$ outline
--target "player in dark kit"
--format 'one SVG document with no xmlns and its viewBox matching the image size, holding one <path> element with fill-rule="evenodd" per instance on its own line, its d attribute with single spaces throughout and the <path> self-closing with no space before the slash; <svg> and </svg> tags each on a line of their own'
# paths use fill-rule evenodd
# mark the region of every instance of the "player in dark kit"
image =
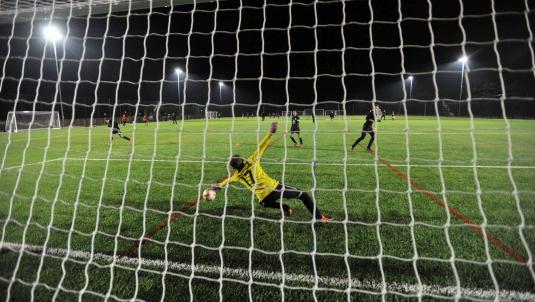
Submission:
<svg viewBox="0 0 535 302">
<path fill-rule="evenodd" d="M 259 200 L 260 205 L 268 208 L 283 209 L 285 216 L 292 216 L 293 210 L 287 205 L 278 203 L 282 198 L 301 200 L 310 213 L 314 215 L 316 219 L 322 222 L 328 222 L 334 219 L 326 215 L 322 215 L 320 211 L 316 206 L 314 201 L 306 192 L 278 181 L 270 177 L 264 170 L 261 165 L 261 159 L 273 135 L 277 129 L 277 123 L 272 123 L 270 131 L 260 143 L 255 152 L 247 158 L 243 158 L 238 155 L 233 155 L 229 162 L 234 170 L 230 176 L 223 180 L 211 186 L 211 189 L 216 190 L 222 189 L 230 183 L 235 182 L 239 182 L 253 192 Z"/>
<path fill-rule="evenodd" d="M 372 110 L 370 110 L 366 116 L 366 120 L 364 124 L 362 129 L 361 136 L 356 140 L 352 146 L 351 151 L 354 152 L 355 150 L 356 145 L 362 141 L 365 137 L 367 132 L 371 137 L 366 150 L 370 151 L 371 146 L 375 138 L 375 133 L 373 129 L 373 124 L 375 120 L 375 113 L 373 108 Z M 377 113 L 378 107 L 375 108 L 375 109 Z"/>
<path fill-rule="evenodd" d="M 300 119 L 296 111 L 293 111 L 292 114 L 292 122 L 290 132 L 290 137 L 294 144 L 294 146 L 302 147 L 303 145 L 303 141 L 300 134 L 300 129 L 299 125 Z M 293 136 L 293 134 L 297 134 L 300 143 L 298 145 L 297 142 Z"/>
<path fill-rule="evenodd" d="M 108 127 L 112 128 L 112 133 L 113 135 L 117 134 L 120 137 L 126 140 L 130 143 L 131 143 L 131 139 L 128 137 L 123 135 L 120 129 L 117 121 L 114 121 L 113 124 L 113 128 L 112 125 L 112 121 L 111 119 L 106 121 Z M 112 135 L 111 140 L 113 140 L 113 136 Z M 111 144 L 111 141 L 110 142 Z"/>
<path fill-rule="evenodd" d="M 329 115 L 331 120 L 333 120 L 335 116 L 334 112 L 332 111 L 330 111 Z"/>
</svg>

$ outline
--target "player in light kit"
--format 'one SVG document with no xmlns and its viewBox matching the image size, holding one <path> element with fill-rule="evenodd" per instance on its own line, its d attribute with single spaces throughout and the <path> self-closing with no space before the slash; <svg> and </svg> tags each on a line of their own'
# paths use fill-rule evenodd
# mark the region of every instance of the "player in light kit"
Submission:
<svg viewBox="0 0 535 302">
<path fill-rule="evenodd" d="M 369 151 L 371 150 L 371 146 L 375 138 L 375 133 L 373 129 L 373 124 L 375 120 L 376 114 L 376 112 L 379 112 L 379 108 L 378 106 L 374 108 L 368 112 L 366 116 L 366 120 L 362 128 L 361 136 L 356 140 L 352 146 L 351 151 L 354 152 L 355 150 L 356 145 L 364 139 L 367 132 L 371 137 L 371 138 L 368 144 L 367 149 Z"/>
<path fill-rule="evenodd" d="M 292 117 L 290 133 L 290 137 L 294 144 L 294 146 L 303 147 L 303 141 L 300 134 L 300 129 L 299 125 L 300 119 L 296 111 L 293 111 L 292 114 L 293 115 Z M 300 143 L 298 144 L 297 145 L 297 141 L 294 139 L 293 134 L 297 134 L 298 138 Z"/>
<path fill-rule="evenodd" d="M 106 121 L 108 127 L 112 128 L 112 135 L 111 140 L 113 140 L 113 135 L 117 134 L 120 137 L 126 140 L 131 144 L 131 142 L 132 142 L 130 138 L 122 134 L 117 121 L 115 120 L 112 126 L 112 120 L 110 119 Z M 110 142 L 111 144 L 111 141 Z"/>
<path fill-rule="evenodd" d="M 260 161 L 273 135 L 277 129 L 277 123 L 272 123 L 269 133 L 262 140 L 254 153 L 246 159 L 234 154 L 230 160 L 230 165 L 235 169 L 230 176 L 216 184 L 212 185 L 211 189 L 218 190 L 230 183 L 238 181 L 250 190 L 254 192 L 263 207 L 280 209 L 281 205 L 278 201 L 283 198 L 294 199 L 300 199 L 307 208 L 311 214 L 315 215 L 315 219 L 325 222 L 333 220 L 331 217 L 321 214 L 320 210 L 315 205 L 314 200 L 305 192 L 289 185 L 282 184 L 268 175 L 260 165 Z M 293 210 L 287 205 L 282 203 L 282 208 L 284 212 L 285 216 L 292 216 Z"/>
</svg>

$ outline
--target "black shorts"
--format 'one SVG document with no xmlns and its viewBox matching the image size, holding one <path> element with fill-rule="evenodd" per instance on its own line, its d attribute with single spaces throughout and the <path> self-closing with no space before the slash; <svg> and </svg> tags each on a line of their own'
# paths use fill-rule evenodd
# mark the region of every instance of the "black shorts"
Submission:
<svg viewBox="0 0 535 302">
<path fill-rule="evenodd" d="M 260 203 L 262 206 L 266 206 L 283 198 L 288 198 L 290 199 L 299 198 L 303 193 L 304 192 L 294 187 L 286 185 L 282 185 L 279 183 L 276 188 L 275 190 L 274 190 L 267 196 L 262 200 L 261 199 Z"/>
<path fill-rule="evenodd" d="M 299 126 L 292 126 L 290 130 L 290 134 L 297 133 L 299 134 L 300 133 L 300 129 Z"/>
</svg>

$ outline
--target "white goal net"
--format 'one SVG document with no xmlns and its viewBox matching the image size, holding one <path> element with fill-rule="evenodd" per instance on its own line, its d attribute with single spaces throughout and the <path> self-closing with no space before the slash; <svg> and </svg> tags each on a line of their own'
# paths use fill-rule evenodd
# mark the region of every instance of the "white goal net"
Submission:
<svg viewBox="0 0 535 302">
<path fill-rule="evenodd" d="M 535 121 L 535 1 L 356 0 L 152 0 L 0 0 L 0 124 L 0 176 L 0 299 L 8 301 L 433 301 L 535 301 Z M 291 117 L 294 109 L 301 118 Z"/>
<path fill-rule="evenodd" d="M 60 129 L 61 127 L 59 116 L 59 112 L 55 111 L 51 112 L 39 111 L 9 111 L 7 115 L 5 126 L 5 131 L 10 132 L 15 132 L 23 130 L 45 129 L 48 128 L 56 129 Z"/>
</svg>

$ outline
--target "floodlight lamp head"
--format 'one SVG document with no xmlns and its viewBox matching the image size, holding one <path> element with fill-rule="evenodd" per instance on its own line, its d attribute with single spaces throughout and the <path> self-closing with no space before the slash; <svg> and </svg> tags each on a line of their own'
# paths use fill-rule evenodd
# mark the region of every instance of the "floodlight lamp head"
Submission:
<svg viewBox="0 0 535 302">
<path fill-rule="evenodd" d="M 408 80 L 412 81 L 413 80 L 413 76 L 409 76 L 408 79 Z"/>
<path fill-rule="evenodd" d="M 463 56 L 459 58 L 458 61 L 458 62 L 465 63 L 469 60 L 468 59 L 466 56 Z"/>
<path fill-rule="evenodd" d="M 63 39 L 63 36 L 57 26 L 49 25 L 43 29 L 45 39 L 49 41 L 55 42 Z"/>
<path fill-rule="evenodd" d="M 182 70 L 179 68 L 175 68 L 175 73 L 178 74 L 182 73 Z"/>
<path fill-rule="evenodd" d="M 219 82 L 219 86 L 222 87 L 224 85 L 223 82 Z"/>
</svg>

